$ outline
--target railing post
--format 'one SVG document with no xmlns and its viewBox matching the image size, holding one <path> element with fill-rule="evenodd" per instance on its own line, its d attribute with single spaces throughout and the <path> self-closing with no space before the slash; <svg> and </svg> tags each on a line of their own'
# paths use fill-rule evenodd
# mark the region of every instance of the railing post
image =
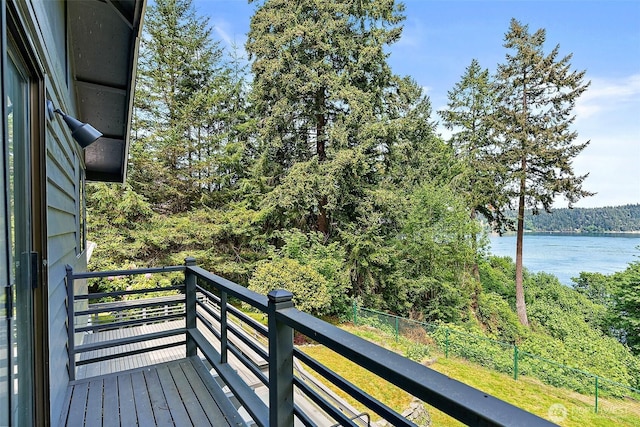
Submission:
<svg viewBox="0 0 640 427">
<path fill-rule="evenodd" d="M 220 329 L 221 336 L 220 340 L 221 350 L 221 363 L 227 363 L 228 343 L 227 338 L 228 340 L 227 327 L 228 329 L 227 310 L 227 293 L 221 290 L 220 299 L 220 319 L 221 331 Z"/>
<path fill-rule="evenodd" d="M 357 302 L 354 298 L 353 303 L 353 320 L 354 326 L 357 326 L 357 311 L 358 309 Z"/>
<path fill-rule="evenodd" d="M 274 427 L 293 427 L 294 423 L 293 382 L 293 329 L 285 324 L 277 320 L 277 310 L 293 307 L 293 294 L 285 290 L 273 290 L 268 295 L 268 326 L 269 348 L 269 426 Z"/>
<path fill-rule="evenodd" d="M 395 339 L 397 343 L 399 339 L 399 317 L 397 316 L 395 316 Z"/>
<path fill-rule="evenodd" d="M 185 272 L 185 313 L 186 329 L 196 329 L 196 277 L 189 271 L 188 267 L 196 265 L 196 259 L 192 257 L 185 258 Z M 197 346 L 195 342 L 191 337 L 191 336 L 187 331 L 186 338 L 186 357 L 197 356 Z"/>
<path fill-rule="evenodd" d="M 518 367 L 519 353 L 517 345 L 514 344 L 514 356 L 513 354 L 514 360 L 514 380 L 517 380 L 518 378 Z"/>
<path fill-rule="evenodd" d="M 445 358 L 448 358 L 449 354 L 449 328 L 445 328 Z"/>
<path fill-rule="evenodd" d="M 598 404 L 599 382 L 599 378 L 597 375 L 595 378 L 595 412 L 597 415 L 598 411 Z"/>
<path fill-rule="evenodd" d="M 74 287 L 73 270 L 70 265 L 65 265 L 66 273 L 67 299 L 67 319 L 68 343 L 67 345 L 69 361 L 68 368 L 69 380 L 71 381 L 75 380 L 75 338 L 74 299 Z"/>
</svg>

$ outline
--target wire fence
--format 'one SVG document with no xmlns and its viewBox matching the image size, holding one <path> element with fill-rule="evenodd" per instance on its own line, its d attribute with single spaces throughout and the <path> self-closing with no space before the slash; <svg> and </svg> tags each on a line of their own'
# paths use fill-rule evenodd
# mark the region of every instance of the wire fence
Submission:
<svg viewBox="0 0 640 427">
<path fill-rule="evenodd" d="M 625 411 L 640 418 L 640 390 L 539 356 L 522 350 L 516 345 L 469 333 L 458 329 L 454 326 L 421 322 L 361 307 L 354 302 L 352 316 L 353 324 L 370 326 L 394 336 L 397 341 L 401 337 L 417 343 L 428 343 L 435 346 L 447 357 L 454 355 L 499 372 L 509 374 L 516 380 L 521 376 L 536 378 L 549 385 L 574 391 L 580 394 L 592 397 L 591 405 L 596 413 L 619 413 Z"/>
</svg>

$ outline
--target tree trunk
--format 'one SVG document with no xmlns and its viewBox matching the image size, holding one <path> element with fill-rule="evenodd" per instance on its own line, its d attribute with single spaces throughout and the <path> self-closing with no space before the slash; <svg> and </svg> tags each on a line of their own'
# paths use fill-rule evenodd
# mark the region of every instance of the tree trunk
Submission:
<svg viewBox="0 0 640 427">
<path fill-rule="evenodd" d="M 316 95 L 316 149 L 319 162 L 324 162 L 326 159 L 326 148 L 325 131 L 326 119 L 321 109 L 324 104 L 324 90 L 320 90 Z M 329 222 L 326 208 L 327 202 L 327 195 L 320 196 L 318 203 L 317 229 L 325 236 L 327 236 L 329 232 Z"/>
<path fill-rule="evenodd" d="M 317 220 L 317 226 L 318 230 L 325 236 L 327 236 L 329 232 L 328 216 L 326 210 L 327 198 L 326 196 L 322 196 L 319 201 L 319 212 Z"/>
<path fill-rule="evenodd" d="M 523 284 L 523 245 L 524 223 L 525 201 L 525 196 L 526 182 L 524 172 L 526 169 L 526 161 L 523 157 L 522 164 L 523 175 L 520 180 L 520 192 L 518 205 L 517 228 L 516 262 L 516 276 L 515 280 L 516 292 L 516 308 L 518 317 L 521 324 L 525 326 L 529 326 L 527 315 Z"/>
<path fill-rule="evenodd" d="M 478 260 L 478 250 L 477 233 L 473 233 L 472 240 L 472 248 L 474 255 L 474 261 L 471 270 L 472 276 L 479 281 L 480 279 Z M 476 219 L 476 209 L 472 207 L 471 211 L 470 218 L 474 223 Z"/>
</svg>

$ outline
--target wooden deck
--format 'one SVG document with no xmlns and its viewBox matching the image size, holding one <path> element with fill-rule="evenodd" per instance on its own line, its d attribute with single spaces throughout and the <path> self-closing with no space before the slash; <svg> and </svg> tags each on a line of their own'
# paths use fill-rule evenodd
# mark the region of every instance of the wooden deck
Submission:
<svg viewBox="0 0 640 427">
<path fill-rule="evenodd" d="M 79 360 L 84 360 L 88 358 L 111 355 L 114 359 L 78 366 L 76 370 L 76 378 L 81 379 L 128 370 L 184 358 L 186 353 L 185 346 L 181 345 L 154 351 L 150 351 L 132 356 L 117 357 L 118 354 L 125 351 L 149 349 L 153 346 L 183 341 L 185 337 L 173 336 L 146 342 L 137 342 L 113 348 L 88 352 L 81 355 Z M 180 328 L 184 325 L 184 321 L 170 321 L 168 322 L 154 323 L 128 328 L 122 328 L 84 335 L 81 344 L 89 344 L 130 337 Z"/>
<path fill-rule="evenodd" d="M 66 408 L 60 418 L 59 426 L 102 426 L 106 427 L 113 426 L 177 426 L 245 426 L 245 423 L 200 359 L 196 357 L 192 357 L 116 373 L 74 381 L 68 386 Z"/>
</svg>

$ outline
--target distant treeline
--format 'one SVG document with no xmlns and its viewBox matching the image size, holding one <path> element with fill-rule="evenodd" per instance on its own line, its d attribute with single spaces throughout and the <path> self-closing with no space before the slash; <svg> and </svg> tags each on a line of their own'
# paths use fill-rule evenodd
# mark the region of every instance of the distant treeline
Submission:
<svg viewBox="0 0 640 427">
<path fill-rule="evenodd" d="M 533 215 L 528 211 L 525 216 L 525 230 L 533 232 L 577 232 L 592 233 L 615 232 L 635 232 L 640 231 L 640 204 L 597 208 L 569 208 L 554 209 L 551 213 L 541 212 L 537 215 Z M 510 216 L 515 219 L 515 212 L 511 212 Z"/>
</svg>

